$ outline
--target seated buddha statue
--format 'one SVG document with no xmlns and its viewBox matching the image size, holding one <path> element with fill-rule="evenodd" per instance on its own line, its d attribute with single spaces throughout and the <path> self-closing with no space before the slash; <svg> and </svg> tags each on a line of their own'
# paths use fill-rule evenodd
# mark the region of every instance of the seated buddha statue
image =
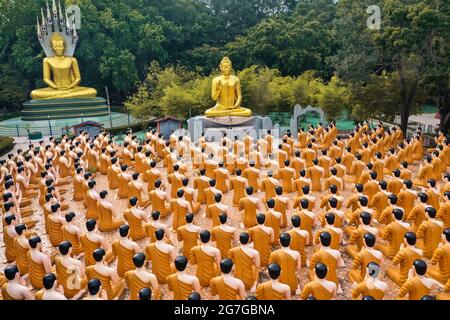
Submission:
<svg viewBox="0 0 450 320">
<path fill-rule="evenodd" d="M 143 251 L 141 247 L 135 242 L 131 238 L 131 234 L 129 225 L 122 225 L 119 229 L 120 239 L 113 242 L 112 245 L 112 251 L 114 255 L 118 257 L 117 266 L 117 272 L 120 277 L 123 277 L 126 272 L 132 270 L 136 268 L 133 262 L 133 258 L 135 254 Z"/>
<path fill-rule="evenodd" d="M 51 38 L 51 46 L 55 56 L 44 58 L 43 65 L 43 80 L 49 87 L 42 89 L 37 89 L 31 92 L 32 99 L 37 100 L 63 99 L 78 98 L 87 98 L 96 97 L 97 93 L 96 89 L 78 86 L 81 82 L 81 77 L 77 59 L 73 57 L 65 56 L 66 43 L 64 38 L 60 33 L 54 32 Z"/>
<path fill-rule="evenodd" d="M 176 272 L 173 262 L 177 256 L 176 248 L 172 245 L 168 244 L 164 241 L 165 233 L 164 229 L 159 229 L 155 231 L 156 242 L 148 245 L 145 250 L 146 259 L 151 262 L 153 274 L 156 276 L 159 284 L 166 284 L 168 276 Z"/>
<path fill-rule="evenodd" d="M 393 266 L 387 269 L 386 272 L 387 277 L 391 279 L 394 282 L 400 287 L 409 279 L 409 272 L 413 264 L 416 259 L 421 259 L 423 255 L 423 251 L 415 247 L 417 238 L 413 232 L 407 232 L 404 237 L 404 245 L 394 257 L 392 263 Z M 398 264 L 400 268 L 395 268 Z"/>
<path fill-rule="evenodd" d="M 431 264 L 427 272 L 428 276 L 435 279 L 444 284 L 450 279 L 450 273 L 448 261 L 450 261 L 450 229 L 448 228 L 443 231 L 442 238 L 442 242 L 436 250 L 435 250 L 431 259 Z"/>
<path fill-rule="evenodd" d="M 80 261 L 71 257 L 73 249 L 73 244 L 69 241 L 63 241 L 58 247 L 59 251 L 61 255 L 55 259 L 56 270 L 56 274 L 59 282 L 62 287 L 63 294 L 70 299 L 77 300 L 84 295 L 86 290 L 87 280 L 84 267 Z"/>
<path fill-rule="evenodd" d="M 212 227 L 211 232 L 211 239 L 216 242 L 216 246 L 219 250 L 221 254 L 221 258 L 228 258 L 231 249 L 233 245 L 233 241 L 236 237 L 237 229 L 228 224 L 228 217 L 226 213 L 223 213 L 219 215 L 220 226 Z"/>
<path fill-rule="evenodd" d="M 238 117 L 250 117 L 252 114 L 252 110 L 241 107 L 242 97 L 241 87 L 239 78 L 231 74 L 232 72 L 232 62 L 228 57 L 224 57 L 220 64 L 221 76 L 214 78 L 212 84 L 212 99 L 217 102 L 216 106 L 206 111 L 205 114 L 206 118 L 219 117 L 235 116 Z"/>
<path fill-rule="evenodd" d="M 202 230 L 199 226 L 195 225 L 194 220 L 194 215 L 190 213 L 185 215 L 186 224 L 182 226 L 177 229 L 177 240 L 183 243 L 182 250 L 182 255 L 189 258 L 190 250 L 197 245 L 197 241 L 199 234 Z"/>
<path fill-rule="evenodd" d="M 43 287 L 42 280 L 44 276 L 52 271 L 52 264 L 50 258 L 47 254 L 41 252 L 42 246 L 42 240 L 38 235 L 29 239 L 29 245 L 31 249 L 28 253 L 29 275 L 29 279 L 32 287 L 38 290 Z"/>
</svg>

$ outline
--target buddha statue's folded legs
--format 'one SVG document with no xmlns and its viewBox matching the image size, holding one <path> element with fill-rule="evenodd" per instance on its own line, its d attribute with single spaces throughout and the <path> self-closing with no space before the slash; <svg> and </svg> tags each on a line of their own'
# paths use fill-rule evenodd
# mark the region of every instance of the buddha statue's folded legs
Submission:
<svg viewBox="0 0 450 320">
<path fill-rule="evenodd" d="M 205 112 L 205 116 L 209 118 L 216 117 L 226 117 L 230 116 L 241 117 L 250 117 L 252 114 L 252 110 L 241 107 L 233 109 L 229 109 L 218 106 L 215 107 L 210 109 L 209 109 Z"/>
<path fill-rule="evenodd" d="M 97 96 L 97 92 L 94 88 L 80 87 L 76 87 L 68 90 L 58 90 L 50 88 L 39 89 L 32 91 L 31 95 L 32 99 L 37 100 L 61 99 L 82 98 L 92 98 Z"/>
</svg>

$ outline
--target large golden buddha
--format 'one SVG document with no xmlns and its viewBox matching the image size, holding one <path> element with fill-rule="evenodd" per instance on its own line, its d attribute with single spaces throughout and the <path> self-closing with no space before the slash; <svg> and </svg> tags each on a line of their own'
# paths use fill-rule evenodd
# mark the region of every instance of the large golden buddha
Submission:
<svg viewBox="0 0 450 320">
<path fill-rule="evenodd" d="M 61 99 L 80 98 L 87 98 L 96 97 L 97 93 L 96 89 L 78 86 L 81 82 L 81 77 L 77 59 L 69 56 L 65 56 L 65 49 L 66 45 L 64 37 L 60 33 L 56 32 L 52 34 L 50 42 L 52 49 L 55 55 L 52 57 L 45 57 L 43 63 L 43 80 L 48 86 L 48 88 L 34 90 L 31 94 L 32 99 L 37 100 Z"/>
<path fill-rule="evenodd" d="M 229 116 L 244 117 L 250 117 L 252 114 L 252 110 L 241 107 L 242 99 L 242 92 L 239 78 L 231 74 L 232 72 L 232 62 L 228 57 L 224 57 L 220 64 L 221 76 L 214 78 L 212 85 L 212 99 L 217 102 L 216 106 L 206 111 L 205 116 L 209 118 L 216 117 L 225 117 Z"/>
</svg>

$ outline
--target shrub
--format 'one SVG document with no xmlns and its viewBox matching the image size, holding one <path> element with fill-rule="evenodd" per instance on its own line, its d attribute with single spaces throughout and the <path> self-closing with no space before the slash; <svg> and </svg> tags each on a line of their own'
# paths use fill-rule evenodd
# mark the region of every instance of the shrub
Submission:
<svg viewBox="0 0 450 320">
<path fill-rule="evenodd" d="M 125 134 L 128 129 L 132 129 L 133 132 L 137 132 L 143 130 L 144 130 L 151 125 L 156 125 L 151 121 L 147 121 L 149 122 L 146 122 L 135 124 L 117 127 L 110 129 L 104 129 L 108 132 L 114 135 L 123 134 Z"/>
<path fill-rule="evenodd" d="M 13 138 L 9 137 L 0 137 L 0 156 L 2 156 L 8 153 L 12 150 L 13 150 L 15 143 Z"/>
</svg>

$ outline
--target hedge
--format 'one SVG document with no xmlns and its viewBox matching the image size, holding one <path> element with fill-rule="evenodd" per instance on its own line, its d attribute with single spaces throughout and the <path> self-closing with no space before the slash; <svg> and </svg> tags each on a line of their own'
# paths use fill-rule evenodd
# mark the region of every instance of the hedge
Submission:
<svg viewBox="0 0 450 320">
<path fill-rule="evenodd" d="M 21 113 L 19 112 L 9 112 L 5 114 L 1 114 L 0 117 L 0 121 L 3 121 L 8 120 L 13 118 L 17 118 L 20 117 Z"/>
<path fill-rule="evenodd" d="M 13 138 L 9 137 L 0 137 L 0 156 L 2 156 L 8 153 L 12 150 L 14 149 L 14 147 L 15 143 Z"/>
<path fill-rule="evenodd" d="M 129 127 L 128 125 L 124 126 L 117 127 L 110 129 L 104 129 L 108 132 L 114 135 L 123 134 L 125 134 L 128 129 L 132 129 L 133 132 L 136 132 L 147 129 L 148 127 L 152 125 L 153 125 L 154 127 L 155 123 L 151 121 L 147 122 L 146 122 L 135 124 L 131 124 Z"/>
</svg>

